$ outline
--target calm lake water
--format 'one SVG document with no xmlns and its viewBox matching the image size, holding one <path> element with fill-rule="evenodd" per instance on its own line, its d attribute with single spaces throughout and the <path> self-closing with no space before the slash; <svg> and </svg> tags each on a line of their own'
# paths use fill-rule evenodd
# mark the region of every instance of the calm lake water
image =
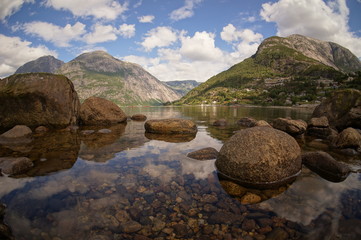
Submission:
<svg viewBox="0 0 361 240">
<path fill-rule="evenodd" d="M 240 127 L 235 123 L 242 117 L 251 117 L 269 121 L 278 117 L 309 120 L 312 110 L 306 109 L 245 107 L 197 106 L 193 107 L 146 107 L 122 108 L 129 115 L 140 113 L 145 114 L 149 119 L 172 118 L 184 118 L 194 120 L 199 128 L 196 136 L 186 138 L 159 136 L 148 136 L 144 134 L 144 122 L 129 121 L 126 125 L 118 125 L 110 127 L 111 133 L 98 133 L 99 128 L 84 128 L 75 133 L 61 132 L 36 135 L 31 143 L 18 146 L 0 146 L 0 157 L 11 156 L 26 156 L 34 161 L 34 167 L 26 173 L 11 177 L 6 176 L 0 177 L 0 202 L 6 205 L 4 220 L 7 225 L 11 227 L 13 236 L 19 240 L 44 239 L 56 240 L 75 239 L 139 239 L 323 239 L 361 239 L 361 180 L 359 174 L 352 174 L 344 181 L 339 183 L 329 182 L 304 167 L 301 173 L 293 184 L 276 190 L 261 191 L 243 189 L 218 177 L 214 164 L 215 160 L 199 161 L 188 158 L 187 153 L 207 147 L 213 147 L 218 150 Z M 347 156 L 328 148 L 323 142 L 316 139 L 299 140 L 303 151 L 322 150 L 327 151 L 340 161 L 346 162 L 355 170 L 361 168 L 361 156 Z M 243 205 L 237 193 L 242 190 L 258 194 L 265 201 L 252 205 Z M 221 118 L 227 119 L 229 126 L 221 128 L 212 126 L 212 122 Z M 96 130 L 91 134 L 82 134 L 82 130 Z"/>
</svg>

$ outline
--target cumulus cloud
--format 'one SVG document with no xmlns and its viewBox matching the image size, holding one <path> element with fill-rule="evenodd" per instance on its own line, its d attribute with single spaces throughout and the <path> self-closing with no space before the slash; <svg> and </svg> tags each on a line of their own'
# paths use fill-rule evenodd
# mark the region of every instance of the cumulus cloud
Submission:
<svg viewBox="0 0 361 240">
<path fill-rule="evenodd" d="M 144 16 L 138 17 L 139 22 L 142 23 L 152 23 L 155 18 L 155 16 L 151 15 L 148 15 Z"/>
<path fill-rule="evenodd" d="M 185 0 L 185 5 L 180 8 L 175 10 L 170 13 L 170 18 L 175 21 L 181 20 L 183 19 L 192 17 L 194 14 L 194 8 L 204 0 Z"/>
<path fill-rule="evenodd" d="M 70 46 L 69 42 L 80 39 L 82 35 L 86 33 L 85 25 L 77 21 L 74 25 L 67 24 L 64 28 L 50 23 L 38 21 L 23 24 L 24 31 L 26 34 L 30 34 L 41 38 L 45 40 L 53 43 L 57 46 L 62 47 L 66 47 Z"/>
<path fill-rule="evenodd" d="M 0 34 L 0 76 L 4 77 L 14 73 L 16 69 L 27 62 L 34 60 L 45 55 L 52 55 L 57 57 L 57 53 L 48 49 L 44 46 L 32 46 L 31 42 L 22 40 L 18 37 L 10 37 Z"/>
<path fill-rule="evenodd" d="M 278 2 L 262 4 L 262 9 L 260 13 L 261 17 L 268 22 L 275 22 L 277 26 L 277 35 L 282 36 L 287 36 L 295 33 L 304 35 L 327 41 L 332 41 L 340 44 L 348 48 L 359 57 L 361 56 L 361 38 L 356 36 L 352 31 L 351 33 L 348 26 L 349 10 L 346 4 L 346 0 L 338 0 L 326 2 L 319 0 L 279 0 Z"/>
<path fill-rule="evenodd" d="M 135 34 L 135 25 L 133 24 L 122 24 L 119 28 L 118 33 L 119 31 L 119 34 L 125 38 L 130 38 L 134 36 Z"/>
<path fill-rule="evenodd" d="M 6 20 L 4 19 L 12 15 L 20 9 L 24 3 L 34 3 L 34 0 L 2 0 L 0 6 L 0 20 Z"/>
<path fill-rule="evenodd" d="M 57 10 L 65 10 L 70 11 L 73 15 L 83 17 L 92 16 L 98 19 L 114 20 L 123 14 L 128 8 L 128 4 L 126 1 L 122 6 L 118 1 L 108 0 L 75 0 L 77 1 L 71 0 L 46 0 L 46 6 L 51 7 Z"/>
<path fill-rule="evenodd" d="M 192 60 L 197 60 L 202 61 L 213 60 L 218 59 L 222 57 L 222 52 L 219 48 L 215 47 L 215 39 L 214 41 L 215 35 L 204 31 L 202 32 L 196 32 L 193 37 L 186 36 L 181 38 L 182 46 L 180 49 L 180 53 L 184 56 Z"/>
<path fill-rule="evenodd" d="M 177 33 L 170 28 L 171 27 L 167 27 L 161 26 L 163 27 L 159 27 L 152 29 L 145 34 L 146 36 L 141 43 L 141 44 L 144 48 L 148 52 L 157 47 L 165 47 L 170 45 L 176 41 L 177 41 Z"/>
<path fill-rule="evenodd" d="M 117 39 L 117 36 L 115 32 L 116 31 L 113 26 L 109 25 L 107 25 L 95 24 L 93 27 L 93 32 L 89 33 L 84 36 L 84 41 L 89 44 L 94 44 L 102 42 L 111 41 L 113 41 Z"/>
</svg>

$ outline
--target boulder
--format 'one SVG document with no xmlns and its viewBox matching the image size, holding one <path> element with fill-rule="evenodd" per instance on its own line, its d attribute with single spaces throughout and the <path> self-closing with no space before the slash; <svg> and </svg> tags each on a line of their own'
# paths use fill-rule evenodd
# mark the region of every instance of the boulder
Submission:
<svg viewBox="0 0 361 240">
<path fill-rule="evenodd" d="M 321 104 L 316 107 L 311 117 L 320 117 L 325 116 L 327 117 L 331 127 L 333 127 L 340 131 L 349 127 L 357 128 L 361 129 L 361 91 L 354 89 L 346 89 L 333 92 L 331 96 L 321 102 Z"/>
<path fill-rule="evenodd" d="M 263 120 L 258 120 L 260 121 L 255 121 L 257 122 L 253 125 L 256 126 L 271 127 L 272 127 L 267 121 Z"/>
<path fill-rule="evenodd" d="M 332 156 L 325 152 L 319 151 L 315 152 L 310 152 L 302 154 L 302 160 L 303 164 L 316 173 L 327 180 L 334 182 L 340 182 L 346 179 L 349 174 L 351 170 L 348 166 L 335 160 Z"/>
<path fill-rule="evenodd" d="M 211 147 L 207 147 L 193 152 L 188 153 L 187 156 L 188 157 L 193 159 L 202 160 L 207 160 L 216 159 L 218 155 L 218 151 L 215 149 Z"/>
<path fill-rule="evenodd" d="M 215 121 L 211 124 L 214 126 L 217 126 L 222 127 L 223 126 L 227 126 L 227 124 L 228 124 L 226 119 L 219 119 Z"/>
<path fill-rule="evenodd" d="M 310 119 L 309 124 L 308 122 L 308 127 L 326 128 L 330 127 L 329 126 L 329 122 L 326 116 L 324 116 L 317 118 L 315 117 Z"/>
<path fill-rule="evenodd" d="M 257 121 L 258 120 L 248 117 L 245 117 L 241 118 L 238 122 L 237 121 L 238 125 L 245 127 L 251 127 L 255 126 L 255 125 Z"/>
<path fill-rule="evenodd" d="M 223 177 L 233 180 L 242 185 L 247 187 L 266 188 L 274 188 L 293 181 L 299 173 L 301 169 L 301 151 L 299 145 L 293 137 L 282 131 L 267 127 L 254 127 L 241 130 L 231 137 L 222 147 L 216 161 L 216 167 Z"/>
<path fill-rule="evenodd" d="M 361 148 L 361 135 L 356 129 L 350 128 L 346 128 L 348 129 L 343 130 L 338 136 L 335 141 L 335 146 L 338 148 L 351 148 L 356 149 Z"/>
<path fill-rule="evenodd" d="M 80 115 L 81 123 L 85 125 L 110 125 L 119 123 L 127 121 L 127 117 L 120 107 L 114 103 L 108 100 L 102 98 L 96 97 L 90 97 L 83 102 L 80 108 Z"/>
<path fill-rule="evenodd" d="M 195 134 L 197 131 L 197 127 L 195 123 L 193 121 L 184 119 L 162 119 L 160 120 L 149 120 L 145 122 L 145 128 L 146 132 L 150 133 L 169 134 Z"/>
<path fill-rule="evenodd" d="M 285 132 L 293 136 L 301 135 L 305 132 L 307 128 L 307 124 L 305 121 L 301 120 L 295 120 L 288 118 L 278 118 L 274 120 L 272 124 L 274 128 Z"/>
<path fill-rule="evenodd" d="M 31 73 L 27 74 L 16 74 L 4 79 L 0 80 L 0 129 L 9 129 L 17 125 L 25 125 L 29 127 L 36 127 L 41 125 L 49 127 L 62 128 L 66 127 L 70 125 L 76 124 L 79 114 L 80 104 L 78 96 L 71 81 L 64 76 L 47 73 Z"/>
<path fill-rule="evenodd" d="M 323 139 L 334 138 L 336 134 L 337 136 L 337 130 L 336 132 L 331 128 L 330 128 L 328 120 L 326 116 L 321 116 L 323 117 L 315 118 L 311 118 L 308 124 L 307 131 L 307 135 L 312 136 Z"/>
<path fill-rule="evenodd" d="M 0 158 L 0 168 L 4 174 L 13 175 L 15 175 L 23 172 L 27 170 L 33 166 L 33 162 L 28 158 L 24 157 L 12 158 L 14 157 L 4 157 Z"/>
<path fill-rule="evenodd" d="M 148 118 L 144 115 L 142 114 L 135 114 L 131 116 L 131 120 L 138 121 L 144 121 Z"/>
<path fill-rule="evenodd" d="M 0 136 L 2 138 L 20 138 L 25 137 L 31 134 L 32 132 L 32 130 L 28 127 L 24 125 L 16 125 L 16 126 L 6 132 L 1 135 Z"/>
</svg>

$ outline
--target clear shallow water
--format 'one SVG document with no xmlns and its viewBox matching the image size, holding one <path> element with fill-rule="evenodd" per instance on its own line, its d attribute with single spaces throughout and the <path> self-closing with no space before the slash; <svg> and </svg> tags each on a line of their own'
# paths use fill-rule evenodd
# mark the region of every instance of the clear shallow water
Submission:
<svg viewBox="0 0 361 240">
<path fill-rule="evenodd" d="M 239 198 L 232 196 L 224 189 L 226 182 L 218 178 L 214 165 L 214 160 L 204 161 L 191 160 L 185 156 L 189 152 L 210 146 L 219 150 L 225 141 L 239 128 L 235 123 L 242 117 L 252 117 L 269 121 L 277 117 L 288 117 L 307 120 L 312 113 L 308 109 L 196 106 L 198 107 L 160 107 L 126 108 L 122 109 L 129 115 L 143 112 L 149 119 L 170 118 L 174 117 L 192 119 L 197 123 L 198 132 L 195 138 L 147 138 L 144 133 L 144 122 L 130 122 L 126 125 L 110 126 L 112 132 L 107 134 L 96 133 L 88 135 L 63 132 L 35 137 L 32 143 L 21 146 L 1 146 L 0 151 L 1 156 L 27 156 L 33 160 L 35 165 L 29 172 L 15 177 L 0 177 L 0 202 L 6 204 L 5 221 L 11 228 L 16 239 L 148 239 L 213 239 L 297 239 L 361 239 L 361 183 L 359 174 L 352 174 L 342 183 L 333 183 L 323 179 L 304 167 L 302 173 L 293 184 L 286 188 L 276 192 L 256 193 L 274 197 L 255 205 L 242 205 Z M 306 138 L 306 142 L 300 142 L 304 150 L 313 150 L 320 149 L 331 151 L 321 142 Z M 347 157 L 337 152 L 330 153 L 339 159 L 346 162 L 357 170 L 361 164 L 360 157 Z M 224 117 L 229 123 L 228 127 L 222 128 L 212 127 L 211 122 Z"/>
</svg>

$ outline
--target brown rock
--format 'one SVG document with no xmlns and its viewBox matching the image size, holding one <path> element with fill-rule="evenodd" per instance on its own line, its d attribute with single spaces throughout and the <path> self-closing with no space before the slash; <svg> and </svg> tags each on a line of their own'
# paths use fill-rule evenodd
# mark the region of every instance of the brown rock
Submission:
<svg viewBox="0 0 361 240">
<path fill-rule="evenodd" d="M 79 115 L 80 104 L 78 96 L 71 81 L 64 76 L 45 73 L 30 73 L 26 74 L 16 74 L 4 79 L 0 80 L 0 129 L 8 129 L 18 125 L 25 125 L 30 127 L 34 127 L 42 125 L 52 127 L 63 128 L 76 123 Z"/>
<path fill-rule="evenodd" d="M 168 134 L 150 133 L 146 132 L 145 135 L 146 138 L 152 140 L 156 140 L 161 141 L 174 143 L 189 142 L 193 140 L 196 136 L 196 134 Z"/>
<path fill-rule="evenodd" d="M 256 225 L 256 224 L 255 220 L 251 219 L 245 219 L 242 224 L 242 230 L 249 232 L 255 229 Z"/>
<path fill-rule="evenodd" d="M 241 118 L 238 122 L 237 121 L 238 125 L 245 127 L 254 127 L 257 121 L 257 120 L 254 119 L 249 117 L 243 117 L 245 118 Z"/>
<path fill-rule="evenodd" d="M 335 142 L 336 147 L 341 148 L 352 148 L 357 149 L 361 147 L 361 134 L 355 129 L 351 128 L 347 128 L 340 133 L 336 139 Z"/>
<path fill-rule="evenodd" d="M 301 151 L 299 146 L 295 139 L 286 133 L 272 128 L 264 127 L 254 127 L 241 130 L 231 137 L 223 146 L 220 151 L 216 162 L 216 166 L 218 170 L 224 177 L 233 179 L 242 185 L 251 187 L 266 188 L 277 187 L 285 183 L 293 181 L 301 169 Z"/>
<path fill-rule="evenodd" d="M 212 125 L 215 126 L 227 126 L 227 124 L 228 124 L 226 119 L 219 119 L 215 121 L 214 121 Z"/>
<path fill-rule="evenodd" d="M 335 160 L 332 156 L 325 152 L 319 151 L 317 152 L 310 152 L 302 154 L 302 162 L 310 169 L 329 181 L 338 182 L 345 180 L 349 174 L 351 170 L 348 166 L 342 163 Z"/>
<path fill-rule="evenodd" d="M 120 107 L 114 103 L 108 100 L 102 98 L 96 97 L 90 97 L 83 102 L 80 109 L 80 114 L 81 122 L 85 125 L 109 125 L 124 122 L 127 120 L 127 117 Z"/>
<path fill-rule="evenodd" d="M 128 233 L 132 233 L 137 232 L 142 229 L 142 225 L 135 221 L 128 221 L 128 222 L 121 224 L 121 229 L 122 227 L 123 232 Z"/>
<path fill-rule="evenodd" d="M 202 160 L 207 160 L 216 159 L 218 155 L 218 151 L 215 149 L 211 147 L 207 147 L 193 152 L 188 153 L 187 156 L 188 157 L 193 159 Z"/>
<path fill-rule="evenodd" d="M 241 186 L 240 185 L 233 182 L 232 181 L 222 180 L 220 183 L 222 187 L 229 195 L 234 196 L 239 196 L 239 197 L 244 195 L 247 191 L 247 189 Z"/>
<path fill-rule="evenodd" d="M 186 133 L 195 134 L 197 131 L 197 127 L 195 123 L 193 121 L 184 119 L 163 119 L 161 120 L 149 120 L 145 122 L 145 128 L 146 132 L 150 133 L 171 134 L 175 134 L 179 133 L 182 134 Z"/>
<path fill-rule="evenodd" d="M 268 122 L 263 120 L 261 120 L 257 121 L 254 125 L 255 126 L 261 126 L 268 127 L 272 127 Z"/>
<path fill-rule="evenodd" d="M 47 127 L 43 126 L 41 126 L 37 127 L 34 131 L 37 133 L 43 133 L 48 132 L 49 129 Z"/>
<path fill-rule="evenodd" d="M 308 126 L 311 127 L 326 128 L 329 127 L 329 122 L 326 116 L 321 116 L 323 117 L 315 118 L 311 118 L 309 122 Z"/>
<path fill-rule="evenodd" d="M 305 132 L 307 128 L 307 124 L 305 121 L 301 120 L 295 120 L 287 118 L 278 118 L 273 121 L 273 127 L 277 129 L 285 132 L 289 134 L 294 136 L 297 135 L 301 135 Z"/>
<path fill-rule="evenodd" d="M 142 114 L 135 114 L 131 116 L 131 120 L 138 121 L 144 121 L 148 118 L 144 115 Z"/>
<path fill-rule="evenodd" d="M 16 126 L 4 133 L 0 136 L 0 137 L 5 138 L 18 138 L 25 137 L 32 133 L 32 130 L 28 127 L 24 125 L 16 125 Z"/>
<path fill-rule="evenodd" d="M 33 165 L 32 161 L 28 158 L 24 157 L 15 158 L 9 157 L 2 157 L 4 158 L 0 158 L 0 168 L 4 174 L 13 175 L 21 173 L 32 167 Z"/>
<path fill-rule="evenodd" d="M 255 204 L 261 202 L 261 197 L 256 194 L 248 192 L 248 193 L 245 194 L 241 199 L 241 203 L 244 204 Z"/>
<path fill-rule="evenodd" d="M 325 116 L 327 117 L 331 127 L 338 129 L 340 131 L 348 127 L 361 128 L 361 91 L 354 89 L 346 89 L 333 92 L 331 96 L 323 101 L 320 105 L 316 107 L 311 117 L 318 117 Z"/>
</svg>

